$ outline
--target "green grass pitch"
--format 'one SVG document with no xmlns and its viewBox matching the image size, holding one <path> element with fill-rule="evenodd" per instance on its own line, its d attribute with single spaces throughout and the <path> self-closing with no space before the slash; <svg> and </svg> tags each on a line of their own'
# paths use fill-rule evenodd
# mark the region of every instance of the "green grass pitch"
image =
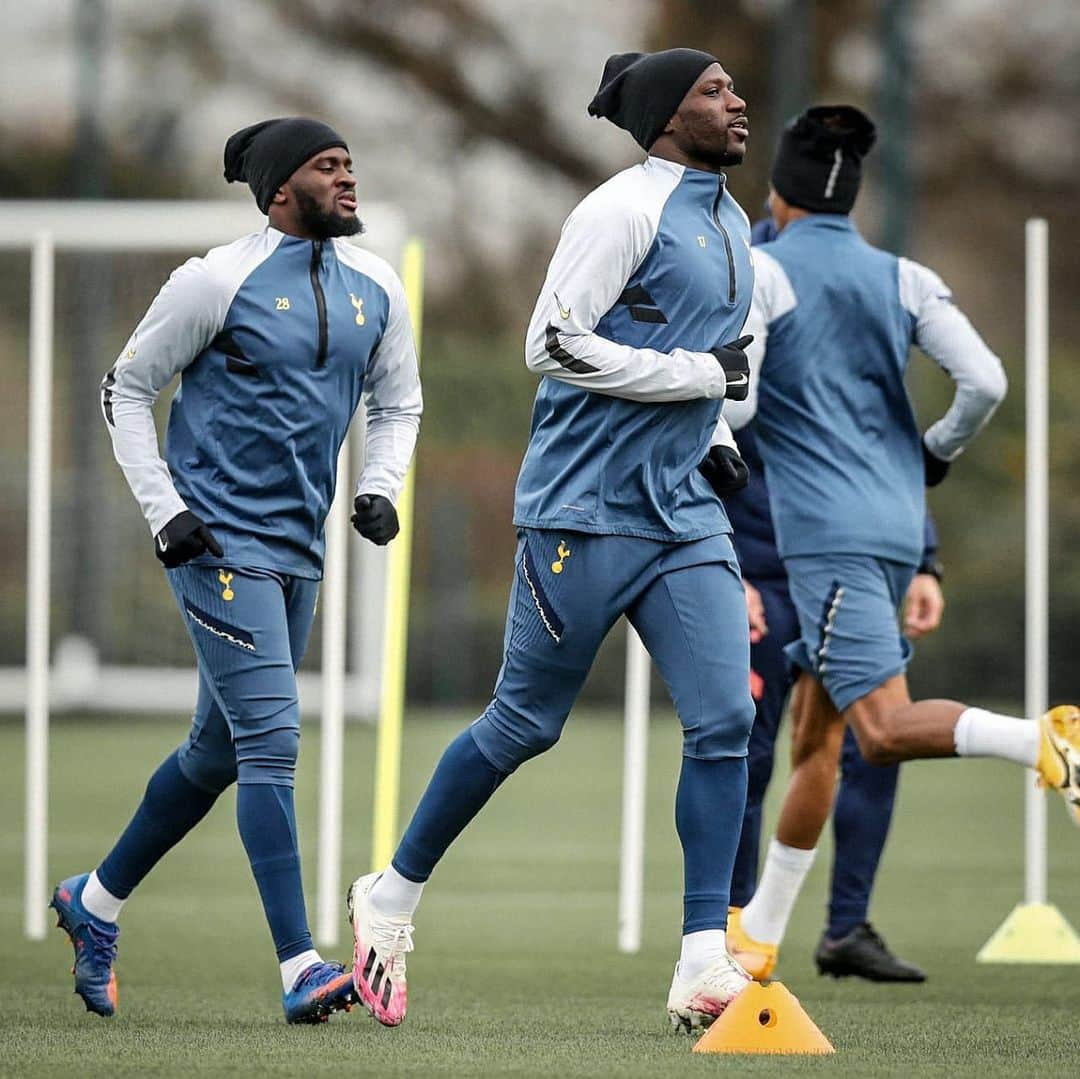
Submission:
<svg viewBox="0 0 1080 1079">
<path fill-rule="evenodd" d="M 22 731 L 14 720 L 0 725 L 0 809 L 7 824 L 0 845 L 0 1075 L 97 1075 L 660 1076 L 814 1072 L 848 1076 L 1076 1076 L 1080 968 L 978 966 L 973 956 L 1021 896 L 1021 775 L 998 762 L 931 762 L 905 766 L 896 821 L 871 916 L 895 948 L 930 972 L 924 987 L 888 987 L 818 978 L 809 958 L 821 924 L 829 851 L 824 848 L 797 911 L 777 972 L 837 1047 L 833 1058 L 691 1056 L 691 1041 L 667 1031 L 664 1004 L 679 935 L 680 860 L 671 816 L 679 740 L 674 718 L 664 711 L 653 718 L 648 817 L 645 946 L 639 957 L 619 956 L 615 944 L 622 727 L 612 717 L 574 716 L 559 747 L 512 778 L 448 856 L 424 898 L 410 964 L 410 1013 L 402 1029 L 382 1030 L 359 1009 L 316 1028 L 287 1028 L 281 1017 L 276 963 L 234 823 L 231 795 L 152 875 L 124 912 L 118 967 L 121 1013 L 110 1022 L 89 1014 L 71 991 L 70 947 L 58 931 L 41 944 L 22 940 Z M 92 867 L 133 809 L 149 771 L 182 736 L 184 722 L 59 720 L 51 731 L 51 879 Z M 374 736 L 369 728 L 348 731 L 344 880 L 368 868 Z M 468 717 L 413 715 L 406 724 L 402 804 L 410 809 L 444 744 Z M 1055 797 L 1050 814 L 1051 898 L 1080 927 L 1080 841 Z M 304 735 L 298 802 L 309 906 L 314 902 L 318 733 L 313 725 Z M 341 946 L 324 954 L 345 958 L 350 941 L 343 917 Z"/>
</svg>

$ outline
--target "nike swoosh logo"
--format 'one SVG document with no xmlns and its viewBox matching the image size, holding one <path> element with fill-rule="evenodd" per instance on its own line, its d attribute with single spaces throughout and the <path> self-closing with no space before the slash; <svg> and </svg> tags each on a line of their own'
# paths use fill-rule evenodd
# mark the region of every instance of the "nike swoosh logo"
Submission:
<svg viewBox="0 0 1080 1079">
<path fill-rule="evenodd" d="M 748 385 L 749 380 L 747 375 L 741 374 L 733 377 L 728 377 L 726 381 L 727 386 L 737 386 Z"/>
<path fill-rule="evenodd" d="M 167 549 L 168 545 L 167 541 L 163 536 L 159 535 L 157 538 L 157 542 L 159 549 L 164 553 Z"/>
<path fill-rule="evenodd" d="M 563 320 L 569 320 L 571 313 L 571 308 L 564 308 L 556 292 L 554 294 L 556 302 L 560 315 Z"/>
</svg>

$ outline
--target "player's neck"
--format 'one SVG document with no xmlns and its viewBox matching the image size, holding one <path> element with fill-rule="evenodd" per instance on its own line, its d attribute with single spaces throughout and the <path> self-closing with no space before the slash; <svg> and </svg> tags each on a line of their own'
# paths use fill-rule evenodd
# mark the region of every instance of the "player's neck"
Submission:
<svg viewBox="0 0 1080 1079">
<path fill-rule="evenodd" d="M 687 168 L 723 175 L 725 166 L 716 163 L 698 159 L 686 153 L 680 149 L 666 136 L 662 136 L 648 151 L 650 156 L 655 157 L 681 165 Z"/>
</svg>

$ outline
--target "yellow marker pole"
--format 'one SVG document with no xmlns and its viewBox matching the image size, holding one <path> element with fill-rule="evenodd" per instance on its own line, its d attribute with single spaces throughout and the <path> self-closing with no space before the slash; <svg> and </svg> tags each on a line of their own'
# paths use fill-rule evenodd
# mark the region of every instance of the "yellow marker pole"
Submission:
<svg viewBox="0 0 1080 1079">
<path fill-rule="evenodd" d="M 388 549 L 388 578 L 384 617 L 381 692 L 375 763 L 372 856 L 372 870 L 381 870 L 389 863 L 396 845 L 405 685 L 414 495 L 415 463 L 408 471 L 397 507 L 400 531 Z M 423 288 L 423 248 L 420 240 L 413 238 L 405 246 L 402 262 L 402 278 L 419 356 L 421 347 Z"/>
</svg>

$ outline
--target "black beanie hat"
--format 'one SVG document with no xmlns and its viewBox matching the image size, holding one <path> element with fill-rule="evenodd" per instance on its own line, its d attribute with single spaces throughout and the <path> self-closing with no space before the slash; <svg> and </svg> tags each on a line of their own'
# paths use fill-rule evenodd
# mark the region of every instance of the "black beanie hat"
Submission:
<svg viewBox="0 0 1080 1079">
<path fill-rule="evenodd" d="M 597 117 L 604 117 L 630 133 L 646 152 L 662 133 L 687 93 L 705 69 L 718 61 L 713 55 L 693 49 L 676 48 L 649 54 L 634 52 L 612 55 L 606 62 L 598 91 L 588 107 L 588 114 Z"/>
<path fill-rule="evenodd" d="M 251 189 L 261 212 L 266 214 L 276 191 L 301 165 L 316 154 L 333 147 L 348 148 L 343 138 L 325 123 L 304 117 L 288 117 L 263 121 L 244 128 L 229 137 L 224 149 L 224 175 L 227 182 L 246 181 Z"/>
<path fill-rule="evenodd" d="M 861 160 L 874 144 L 876 137 L 875 125 L 865 113 L 852 106 L 814 106 L 790 121 L 782 132 L 771 176 L 772 186 L 783 199 L 794 206 L 818 213 L 848 213 L 853 207 L 861 179 Z"/>
</svg>

